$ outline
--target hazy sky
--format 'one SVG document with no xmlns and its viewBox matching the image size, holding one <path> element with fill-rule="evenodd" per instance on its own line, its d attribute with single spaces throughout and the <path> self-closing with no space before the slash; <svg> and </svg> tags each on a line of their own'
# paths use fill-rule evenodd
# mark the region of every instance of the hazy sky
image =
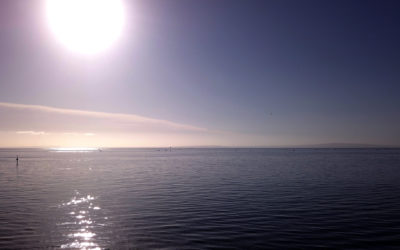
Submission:
<svg viewBox="0 0 400 250">
<path fill-rule="evenodd" d="M 400 1 L 294 1 L 176 0 L 145 0 L 124 2 L 127 18 L 122 37 L 107 51 L 89 56 L 69 51 L 59 44 L 49 30 L 45 17 L 43 1 L 3 0 L 0 5 L 0 146 L 153 146 L 216 145 L 239 146 L 274 146 L 341 142 L 400 145 Z"/>
</svg>

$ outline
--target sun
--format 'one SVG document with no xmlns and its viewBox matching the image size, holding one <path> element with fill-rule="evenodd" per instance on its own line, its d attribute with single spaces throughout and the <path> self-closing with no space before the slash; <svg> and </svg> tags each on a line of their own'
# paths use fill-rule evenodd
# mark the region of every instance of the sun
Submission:
<svg viewBox="0 0 400 250">
<path fill-rule="evenodd" d="M 110 47 L 120 36 L 123 29 L 125 18 L 124 7 L 121 0 L 46 0 L 45 5 L 48 24 L 52 32 L 60 43 L 67 47 L 69 50 L 85 54 L 96 54 Z"/>
</svg>

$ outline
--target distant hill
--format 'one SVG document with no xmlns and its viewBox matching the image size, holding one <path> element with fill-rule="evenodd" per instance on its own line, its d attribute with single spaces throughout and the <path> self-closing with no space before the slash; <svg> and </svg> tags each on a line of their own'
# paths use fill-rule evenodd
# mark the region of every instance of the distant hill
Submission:
<svg viewBox="0 0 400 250">
<path fill-rule="evenodd" d="M 323 144 L 319 144 L 307 145 L 298 146 L 296 147 L 307 148 L 379 148 L 394 147 L 396 146 L 380 145 L 368 144 L 350 143 L 327 143 Z"/>
<path fill-rule="evenodd" d="M 207 146 L 197 146 L 177 147 L 180 148 L 400 148 L 400 146 L 398 145 L 384 145 L 372 144 L 352 143 L 324 143 L 320 144 L 298 145 L 291 145 L 269 146 L 213 146 L 215 145 Z"/>
</svg>

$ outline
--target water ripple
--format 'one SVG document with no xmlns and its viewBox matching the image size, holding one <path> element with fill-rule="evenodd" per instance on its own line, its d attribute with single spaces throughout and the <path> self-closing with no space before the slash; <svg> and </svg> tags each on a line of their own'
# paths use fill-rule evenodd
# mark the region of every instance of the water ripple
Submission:
<svg viewBox="0 0 400 250">
<path fill-rule="evenodd" d="M 380 150 L 324 150 L 298 149 L 294 151 L 278 149 L 178 149 L 172 152 L 138 149 L 134 150 L 115 150 L 86 153 L 80 152 L 54 153 L 37 150 L 23 152 L 19 166 L 8 156 L 12 150 L 0 150 L 0 249 L 45 249 L 49 248 L 82 249 L 290 249 L 334 248 L 369 249 L 399 249 L 400 220 L 400 150 L 394 149 Z"/>
</svg>

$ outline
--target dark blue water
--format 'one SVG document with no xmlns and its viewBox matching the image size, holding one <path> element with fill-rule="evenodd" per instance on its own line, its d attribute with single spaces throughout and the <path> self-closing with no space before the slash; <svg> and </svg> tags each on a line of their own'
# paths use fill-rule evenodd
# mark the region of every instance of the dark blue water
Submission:
<svg viewBox="0 0 400 250">
<path fill-rule="evenodd" d="M 59 152 L 44 150 L 12 150 L 2 149 L 0 153 L 0 249 L 66 248 L 91 249 L 226 249 L 345 248 L 400 249 L 400 150 L 394 149 L 284 149 L 174 149 L 170 152 L 156 149 L 110 150 L 87 152 Z M 14 161 L 17 153 L 20 157 L 19 165 Z"/>
</svg>

